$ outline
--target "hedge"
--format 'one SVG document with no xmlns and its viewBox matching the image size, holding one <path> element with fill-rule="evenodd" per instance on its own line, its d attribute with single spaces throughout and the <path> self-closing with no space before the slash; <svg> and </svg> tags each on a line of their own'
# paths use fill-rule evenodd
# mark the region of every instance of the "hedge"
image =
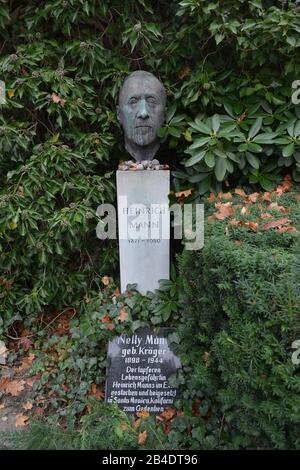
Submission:
<svg viewBox="0 0 300 470">
<path fill-rule="evenodd" d="M 213 196 L 206 201 L 207 218 L 204 249 L 197 252 L 185 252 L 178 258 L 184 287 L 183 300 L 183 322 L 188 326 L 183 330 L 183 337 L 189 344 L 189 352 L 185 358 L 186 390 L 185 394 L 201 402 L 200 435 L 200 445 L 206 447 L 261 449 L 266 448 L 299 449 L 300 399 L 300 384 L 299 365 L 292 363 L 292 343 L 300 337 L 300 295 L 299 286 L 300 264 L 299 251 L 300 205 L 298 191 L 284 194 L 280 192 L 255 194 L 249 197 L 240 189 L 231 200 L 226 195 Z"/>
</svg>

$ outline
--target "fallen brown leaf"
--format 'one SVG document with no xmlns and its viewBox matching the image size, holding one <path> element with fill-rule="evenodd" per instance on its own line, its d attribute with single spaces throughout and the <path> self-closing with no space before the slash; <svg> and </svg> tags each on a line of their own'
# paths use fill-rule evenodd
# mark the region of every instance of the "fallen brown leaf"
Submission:
<svg viewBox="0 0 300 470">
<path fill-rule="evenodd" d="M 121 290 L 117 287 L 113 293 L 114 298 L 115 297 L 119 297 L 121 295 L 120 291 Z"/>
<path fill-rule="evenodd" d="M 226 193 L 220 192 L 218 194 L 218 199 L 220 199 L 231 200 L 232 198 L 232 194 L 229 192 Z"/>
<path fill-rule="evenodd" d="M 30 377 L 25 380 L 26 384 L 27 385 L 31 387 L 32 387 L 35 382 L 39 379 L 39 376 L 34 376 Z"/>
<path fill-rule="evenodd" d="M 118 318 L 118 320 L 121 322 L 125 322 L 123 321 L 127 320 L 128 316 L 128 311 L 127 313 L 126 309 L 122 308 L 120 311 Z"/>
<path fill-rule="evenodd" d="M 244 222 L 244 224 L 243 225 L 251 230 L 255 232 L 257 232 L 258 228 L 258 223 L 253 222 L 251 221 L 247 221 L 249 222 Z"/>
<path fill-rule="evenodd" d="M 140 426 L 141 422 L 141 419 L 139 418 L 133 421 L 133 425 L 134 429 L 136 429 Z"/>
<path fill-rule="evenodd" d="M 247 115 L 244 111 L 244 113 L 238 117 L 238 121 L 241 122 L 246 119 Z"/>
<path fill-rule="evenodd" d="M 269 213 L 262 213 L 260 217 L 262 219 L 266 219 L 274 217 Z"/>
<path fill-rule="evenodd" d="M 257 192 L 253 193 L 248 196 L 248 200 L 252 203 L 255 203 L 256 202 L 259 195 L 259 194 L 260 193 Z"/>
<path fill-rule="evenodd" d="M 18 396 L 24 388 L 25 384 L 25 381 L 23 380 L 11 380 L 7 385 L 5 389 L 7 393 L 12 395 L 13 396 Z"/>
<path fill-rule="evenodd" d="M 33 404 L 32 403 L 28 401 L 27 403 L 26 401 L 26 403 L 22 405 L 22 408 L 26 410 L 31 410 L 33 408 Z"/>
<path fill-rule="evenodd" d="M 4 342 L 2 341 L 0 341 L 0 364 L 5 365 L 6 363 L 6 359 L 8 354 L 8 350 Z"/>
<path fill-rule="evenodd" d="M 7 377 L 2 377 L 4 378 L 0 379 L 0 391 L 4 391 L 6 390 L 6 386 L 10 383 L 10 379 Z"/>
<path fill-rule="evenodd" d="M 298 232 L 296 228 L 295 227 L 287 226 L 283 226 L 278 228 L 275 230 L 279 233 L 294 233 Z"/>
<path fill-rule="evenodd" d="M 147 439 L 148 434 L 146 430 L 144 431 L 140 433 L 139 432 L 138 440 L 138 444 L 140 445 L 144 445 Z"/>
<path fill-rule="evenodd" d="M 96 384 L 92 384 L 91 387 L 91 389 L 89 395 L 94 397 L 98 399 L 103 399 L 104 397 L 104 393 L 102 389 Z"/>
<path fill-rule="evenodd" d="M 176 409 L 172 408 L 168 408 L 164 410 L 160 415 L 164 420 L 171 420 L 176 414 Z"/>
<path fill-rule="evenodd" d="M 184 200 L 186 198 L 190 195 L 191 195 L 194 188 L 191 188 L 183 191 L 179 191 L 175 193 L 176 198 L 180 201 Z"/>
<path fill-rule="evenodd" d="M 266 192 L 264 193 L 263 194 L 262 199 L 267 202 L 271 202 L 271 194 L 270 192 Z"/>
<path fill-rule="evenodd" d="M 244 190 L 239 188 L 236 188 L 234 192 L 235 192 L 235 194 L 240 196 L 244 198 L 246 197 L 246 194 Z"/>
<path fill-rule="evenodd" d="M 27 422 L 29 419 L 30 418 L 22 414 L 18 414 L 16 415 L 15 426 L 18 427 L 23 427 L 27 425 L 28 424 Z"/>
<path fill-rule="evenodd" d="M 31 365 L 35 357 L 36 356 L 32 353 L 29 354 L 29 355 L 21 360 L 21 364 L 19 367 L 15 368 L 16 372 L 20 372 L 24 370 L 29 368 Z"/>
<path fill-rule="evenodd" d="M 194 399 L 196 400 L 193 403 L 192 408 L 192 412 L 193 416 L 201 416 L 201 413 L 199 409 L 202 403 L 202 400 L 198 399 Z"/>
<path fill-rule="evenodd" d="M 178 75 L 178 77 L 181 81 L 182 80 L 191 73 L 191 69 L 189 65 L 185 65 L 180 71 Z"/>
<path fill-rule="evenodd" d="M 284 193 L 290 191 L 290 190 L 293 185 L 292 177 L 290 175 L 286 175 L 284 178 L 284 181 L 277 187 L 275 191 L 278 196 L 280 196 Z"/>
<path fill-rule="evenodd" d="M 0 341 L 0 355 L 2 355 L 6 354 L 8 350 L 6 346 L 3 341 Z"/>
<path fill-rule="evenodd" d="M 286 208 L 283 206 L 279 206 L 278 203 L 274 202 L 275 203 L 271 203 L 269 207 L 271 209 L 276 210 L 282 213 L 289 213 L 290 211 L 290 209 Z"/>
<path fill-rule="evenodd" d="M 28 350 L 32 345 L 32 341 L 27 337 L 22 337 L 17 341 L 18 347 L 18 348 L 22 348 L 24 351 L 28 351 Z"/>
<path fill-rule="evenodd" d="M 237 220 L 235 218 L 230 220 L 229 219 L 228 223 L 233 226 L 237 226 L 241 224 L 241 222 Z"/>
<path fill-rule="evenodd" d="M 63 108 L 64 106 L 66 102 L 67 101 L 55 93 L 52 93 L 51 98 L 53 102 L 53 103 L 61 105 Z"/>
<path fill-rule="evenodd" d="M 263 230 L 269 230 L 273 228 L 277 228 L 285 225 L 289 225 L 292 222 L 291 219 L 285 218 L 283 218 L 278 220 L 269 222 L 262 226 Z"/>
<path fill-rule="evenodd" d="M 101 278 L 101 282 L 106 286 L 108 286 L 110 283 L 110 278 L 108 276 L 104 276 Z"/>
<path fill-rule="evenodd" d="M 203 361 L 206 363 L 208 362 L 210 354 L 209 352 L 204 352 L 202 356 Z"/>
<path fill-rule="evenodd" d="M 142 410 L 136 413 L 136 414 L 139 418 L 144 419 L 148 418 L 150 415 L 149 411 L 145 410 Z"/>
<path fill-rule="evenodd" d="M 226 202 L 228 203 L 216 203 L 215 206 L 218 210 L 218 211 L 219 212 L 215 213 L 215 217 L 219 220 L 223 220 L 227 218 L 232 216 L 234 214 L 234 210 L 231 202 Z"/>
<path fill-rule="evenodd" d="M 102 317 L 101 321 L 102 323 L 106 323 L 107 325 L 107 329 L 111 331 L 112 329 L 113 331 L 114 327 L 112 320 L 107 313 L 106 315 Z"/>
</svg>

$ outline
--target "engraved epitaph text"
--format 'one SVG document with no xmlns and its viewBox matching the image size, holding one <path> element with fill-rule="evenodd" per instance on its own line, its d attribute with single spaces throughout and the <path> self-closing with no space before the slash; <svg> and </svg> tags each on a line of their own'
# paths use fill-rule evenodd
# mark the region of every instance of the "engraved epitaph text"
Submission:
<svg viewBox="0 0 300 470">
<path fill-rule="evenodd" d="M 162 335 L 156 335 L 148 329 L 142 328 L 137 331 L 134 335 L 130 336 L 121 335 L 110 342 L 108 348 L 108 359 L 110 362 L 107 373 L 106 390 L 106 403 L 117 403 L 123 411 L 133 413 L 145 410 L 155 414 L 160 413 L 165 409 L 173 405 L 177 394 L 177 390 L 169 385 L 168 378 L 175 373 L 178 368 L 181 367 L 180 361 L 169 348 L 168 342 L 167 338 Z"/>
</svg>

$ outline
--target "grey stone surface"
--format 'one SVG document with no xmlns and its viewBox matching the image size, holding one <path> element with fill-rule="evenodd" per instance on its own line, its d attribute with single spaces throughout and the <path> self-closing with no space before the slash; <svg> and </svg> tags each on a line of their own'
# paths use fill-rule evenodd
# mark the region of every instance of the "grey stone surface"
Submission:
<svg viewBox="0 0 300 470">
<path fill-rule="evenodd" d="M 137 289 L 142 293 L 159 288 L 159 279 L 169 279 L 169 272 L 170 216 L 168 205 L 168 195 L 170 191 L 170 172 L 166 169 L 156 171 L 142 171 L 130 172 L 117 171 L 118 220 L 121 289 L 124 293 L 128 284 L 137 284 Z M 143 204 L 144 208 L 141 213 L 138 207 L 133 208 L 131 204 Z M 124 195 L 127 199 L 127 209 L 124 205 Z"/>
</svg>

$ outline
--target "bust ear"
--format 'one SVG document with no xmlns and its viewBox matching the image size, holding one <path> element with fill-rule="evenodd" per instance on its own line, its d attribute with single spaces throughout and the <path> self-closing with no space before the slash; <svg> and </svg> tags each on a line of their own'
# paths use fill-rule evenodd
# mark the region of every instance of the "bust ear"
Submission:
<svg viewBox="0 0 300 470">
<path fill-rule="evenodd" d="M 120 111 L 120 107 L 118 104 L 116 108 L 117 112 L 117 118 L 120 123 L 121 121 Z"/>
</svg>

